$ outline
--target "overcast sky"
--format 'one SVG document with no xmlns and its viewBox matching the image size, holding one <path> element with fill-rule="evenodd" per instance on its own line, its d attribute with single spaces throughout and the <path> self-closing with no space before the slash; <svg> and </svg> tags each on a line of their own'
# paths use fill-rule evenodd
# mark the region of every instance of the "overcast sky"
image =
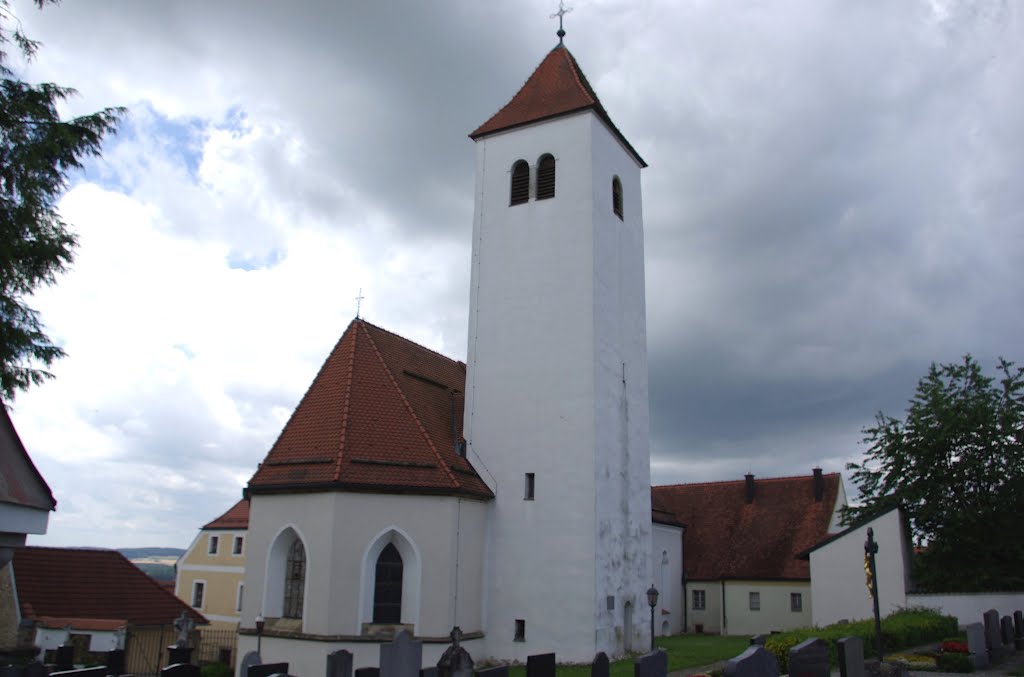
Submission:
<svg viewBox="0 0 1024 677">
<path fill-rule="evenodd" d="M 59 503 L 42 545 L 187 546 L 201 526 L 235 501 L 355 311 L 360 287 L 366 319 L 460 360 L 465 360 L 474 169 L 473 129 L 504 105 L 556 42 L 553 0 L 311 1 L 67 2 L 41 10 L 17 0 L 25 32 L 45 43 L 25 76 L 77 87 L 69 114 L 124 104 L 131 115 L 60 203 L 81 244 L 73 269 L 32 300 L 69 356 L 53 368 L 56 379 L 17 397 L 11 417 Z M 970 351 L 991 371 L 997 355 L 1024 361 L 1024 190 L 1024 12 L 1017 2 L 886 0 L 574 0 L 565 39 L 614 121 L 650 165 L 643 173 L 654 483 L 684 482 L 836 471 L 863 453 L 861 429 L 881 410 L 899 416 L 930 361 L 950 362 Z"/>
</svg>

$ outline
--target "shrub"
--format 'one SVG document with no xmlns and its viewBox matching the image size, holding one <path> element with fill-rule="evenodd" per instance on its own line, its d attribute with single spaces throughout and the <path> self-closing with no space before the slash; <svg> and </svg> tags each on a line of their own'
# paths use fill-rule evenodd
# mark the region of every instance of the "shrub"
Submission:
<svg viewBox="0 0 1024 677">
<path fill-rule="evenodd" d="M 944 652 L 937 657 L 937 666 L 941 671 L 948 672 L 966 673 L 973 672 L 974 666 L 970 656 L 965 653 L 954 652 L 948 653 Z"/>
<path fill-rule="evenodd" d="M 200 671 L 201 677 L 232 677 L 233 671 L 229 666 L 222 663 L 213 663 L 202 666 Z"/>
</svg>

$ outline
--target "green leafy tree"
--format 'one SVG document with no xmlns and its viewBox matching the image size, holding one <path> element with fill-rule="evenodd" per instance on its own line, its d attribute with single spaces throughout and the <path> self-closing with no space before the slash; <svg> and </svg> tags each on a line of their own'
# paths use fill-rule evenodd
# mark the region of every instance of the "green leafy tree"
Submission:
<svg viewBox="0 0 1024 677">
<path fill-rule="evenodd" d="M 62 121 L 56 107 L 75 93 L 73 89 L 49 83 L 33 85 L 19 79 L 8 63 L 8 49 L 14 46 L 28 60 L 34 56 L 39 44 L 25 36 L 7 0 L 0 0 L 0 187 L 0 393 L 7 400 L 17 393 L 52 376 L 45 369 L 65 352 L 46 335 L 39 313 L 24 302 L 40 285 L 50 285 L 72 261 L 77 241 L 68 224 L 61 219 L 56 203 L 68 185 L 69 174 L 80 167 L 84 158 L 100 155 L 103 136 L 114 131 L 125 110 L 113 107 L 88 115 Z M 56 0 L 35 0 L 37 7 Z"/>
<path fill-rule="evenodd" d="M 986 376 L 977 362 L 969 354 L 959 363 L 932 365 L 920 381 L 902 420 L 878 413 L 874 425 L 864 429 L 867 450 L 863 462 L 847 464 L 864 504 L 844 510 L 847 523 L 878 515 L 900 505 L 905 511 L 918 554 L 914 559 L 914 583 L 921 589 L 937 591 L 1024 589 L 1024 426 L 1024 370 L 1000 358 L 996 377 Z"/>
</svg>

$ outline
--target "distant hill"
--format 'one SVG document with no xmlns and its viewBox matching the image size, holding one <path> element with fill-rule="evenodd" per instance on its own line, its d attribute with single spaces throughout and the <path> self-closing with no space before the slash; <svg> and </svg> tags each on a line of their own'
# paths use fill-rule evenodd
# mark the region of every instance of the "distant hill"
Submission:
<svg viewBox="0 0 1024 677">
<path fill-rule="evenodd" d="M 135 565 L 152 578 L 158 581 L 175 581 L 175 576 L 174 566 L 169 565 L 144 562 L 134 562 Z"/>
<path fill-rule="evenodd" d="M 129 560 L 141 559 L 149 557 L 155 557 L 166 558 L 171 557 L 176 558 L 184 554 L 185 550 L 180 548 L 156 547 L 145 547 L 141 548 L 121 548 L 117 549 Z"/>
</svg>

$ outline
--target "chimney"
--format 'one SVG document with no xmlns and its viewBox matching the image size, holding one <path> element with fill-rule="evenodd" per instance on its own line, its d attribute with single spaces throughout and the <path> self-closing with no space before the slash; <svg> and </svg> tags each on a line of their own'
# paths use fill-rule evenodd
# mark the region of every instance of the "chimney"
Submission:
<svg viewBox="0 0 1024 677">
<path fill-rule="evenodd" d="M 749 504 L 753 503 L 754 499 L 755 491 L 754 475 L 750 473 L 745 475 L 746 503 Z"/>
<path fill-rule="evenodd" d="M 824 488 L 824 484 L 822 470 L 819 466 L 813 469 L 814 491 L 814 496 L 815 502 L 820 502 L 823 500 Z"/>
</svg>

